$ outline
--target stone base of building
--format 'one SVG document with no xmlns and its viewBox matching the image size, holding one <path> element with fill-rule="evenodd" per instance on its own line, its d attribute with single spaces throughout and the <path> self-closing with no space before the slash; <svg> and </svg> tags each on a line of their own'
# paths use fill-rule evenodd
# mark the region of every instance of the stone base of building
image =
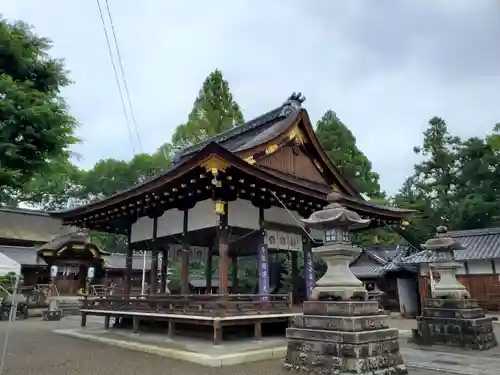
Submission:
<svg viewBox="0 0 500 375">
<path fill-rule="evenodd" d="M 413 336 L 412 340 L 418 344 L 425 345 L 431 345 L 435 344 L 455 346 L 473 350 L 486 350 L 498 345 L 493 329 L 493 318 L 487 318 L 484 311 L 478 304 L 477 300 L 471 299 L 428 299 L 424 301 L 422 316 L 417 317 L 417 329 L 413 330 Z"/>
<path fill-rule="evenodd" d="M 296 317 L 291 328 L 287 328 L 287 352 L 284 365 L 285 370 L 301 374 L 357 374 L 404 375 L 409 374 L 399 350 L 398 330 L 390 328 L 388 324 L 388 316 L 380 313 L 378 301 L 306 301 L 304 305 L 304 315 Z"/>
<path fill-rule="evenodd" d="M 60 321 L 63 315 L 62 310 L 44 310 L 42 313 L 42 320 L 47 321 Z"/>
</svg>

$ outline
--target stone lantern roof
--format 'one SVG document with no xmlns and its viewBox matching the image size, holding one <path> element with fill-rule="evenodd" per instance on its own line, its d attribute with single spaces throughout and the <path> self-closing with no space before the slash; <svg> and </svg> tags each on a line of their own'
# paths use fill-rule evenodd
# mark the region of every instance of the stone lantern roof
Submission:
<svg viewBox="0 0 500 375">
<path fill-rule="evenodd" d="M 336 191 L 334 191 L 327 196 L 327 200 L 329 203 L 326 207 L 321 210 L 313 212 L 308 219 L 301 219 L 304 224 L 310 228 L 322 230 L 326 230 L 334 228 L 342 228 L 346 230 L 352 230 L 362 228 L 368 226 L 371 221 L 370 219 L 362 219 L 359 214 L 341 205 L 342 195 Z"/>
<path fill-rule="evenodd" d="M 465 248 L 457 239 L 449 236 L 447 227 L 443 225 L 437 227 L 436 233 L 435 237 L 428 239 L 422 246 L 425 250 L 421 251 L 403 259 L 403 263 L 409 264 L 424 263 L 430 263 L 449 262 L 455 260 L 455 250 L 464 250 Z"/>
</svg>

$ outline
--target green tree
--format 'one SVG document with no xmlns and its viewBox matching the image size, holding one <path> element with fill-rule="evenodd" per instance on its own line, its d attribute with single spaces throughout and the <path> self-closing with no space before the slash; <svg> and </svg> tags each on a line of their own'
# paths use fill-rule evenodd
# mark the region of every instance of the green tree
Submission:
<svg viewBox="0 0 500 375">
<path fill-rule="evenodd" d="M 367 194 L 370 198 L 380 198 L 384 196 L 380 189 L 379 180 L 379 175 L 372 170 L 372 165 L 364 153 L 357 148 L 356 143 L 356 139 L 352 133 L 340 120 L 333 110 L 328 110 L 316 124 L 316 134 L 321 145 L 334 164 L 339 167 L 343 174 L 354 183 L 361 193 Z"/>
<path fill-rule="evenodd" d="M 48 53 L 52 45 L 48 39 L 37 36 L 28 25 L 22 22 L 11 23 L 0 17 L 0 167 L 0 198 L 3 202 L 11 200 L 8 194 L 9 189 L 20 190 L 35 176 L 51 168 L 54 161 L 69 157 L 68 147 L 78 141 L 74 134 L 77 121 L 69 114 L 66 104 L 60 95 L 60 90 L 70 83 L 62 61 L 51 58 Z"/>
<path fill-rule="evenodd" d="M 81 188 L 81 182 L 85 172 L 81 170 L 64 157 L 52 159 L 43 171 L 37 173 L 24 185 L 22 189 L 10 193 L 11 199 L 15 199 L 17 203 L 25 203 L 32 206 L 46 210 L 57 210 L 67 207 L 69 201 L 73 198 L 77 198 Z"/>
<path fill-rule="evenodd" d="M 497 224 L 500 216 L 500 156 L 487 138 L 470 138 L 462 143 L 457 153 L 458 170 L 455 177 L 456 191 L 456 203 L 457 209 L 452 221 L 455 226 L 461 229 L 469 229 L 489 227 Z"/>
<path fill-rule="evenodd" d="M 434 117 L 429 120 L 428 128 L 424 131 L 422 144 L 413 148 L 414 152 L 422 156 L 423 160 L 414 167 L 414 173 L 405 182 L 394 200 L 397 206 L 414 209 L 418 211 L 411 222 L 411 226 L 407 230 L 407 235 L 411 238 L 414 245 L 418 245 L 435 234 L 435 227 L 445 222 L 457 230 L 455 223 L 450 224 L 449 220 L 454 220 L 458 209 L 457 200 L 457 190 L 456 179 L 459 168 L 457 153 L 461 145 L 461 140 L 449 133 L 446 122 L 442 118 Z"/>
<path fill-rule="evenodd" d="M 454 215 L 456 208 L 456 178 L 459 167 L 457 155 L 458 150 L 461 144 L 459 137 L 453 136 L 449 133 L 446 122 L 442 119 L 438 117 L 432 117 L 425 132 L 422 145 L 414 147 L 414 152 L 423 156 L 424 160 L 415 166 L 415 170 L 413 181 L 424 197 L 430 200 L 432 206 L 439 214 L 447 219 L 451 219 Z"/>
<path fill-rule="evenodd" d="M 92 169 L 83 172 L 80 176 L 78 185 L 80 189 L 70 195 L 76 198 L 80 204 L 89 202 L 96 199 L 100 199 L 113 194 L 120 190 L 128 188 L 136 184 L 144 182 L 147 179 L 169 168 L 171 164 L 171 148 L 170 144 L 166 143 L 159 148 L 156 152 L 151 155 L 143 153 L 135 155 L 132 160 L 128 162 L 114 159 L 108 159 L 99 161 Z M 126 236 L 110 233 L 104 233 L 93 231 L 91 232 L 92 240 L 108 252 L 126 252 L 127 248 L 127 241 Z"/>
<path fill-rule="evenodd" d="M 206 79 L 194 103 L 193 108 L 189 115 L 186 123 L 178 126 L 175 131 L 172 140 L 172 144 L 177 148 L 181 149 L 197 143 L 227 130 L 244 122 L 243 116 L 240 108 L 234 99 L 230 91 L 228 82 L 224 78 L 221 71 L 215 69 Z"/>
<path fill-rule="evenodd" d="M 149 178 L 169 168 L 171 164 L 171 146 L 167 143 L 160 147 L 154 154 L 150 155 L 145 153 L 135 155 L 132 160 L 128 162 L 109 158 L 98 162 L 93 168 L 85 172 L 81 181 L 81 189 L 78 194 L 78 198 L 83 201 L 89 201 L 97 199 L 101 199 L 105 197 L 144 181 Z"/>
<path fill-rule="evenodd" d="M 366 195 L 374 203 L 385 205 L 392 205 L 385 197 L 385 193 L 381 189 L 379 183 L 379 175 L 372 170 L 372 165 L 367 156 L 356 146 L 356 139 L 352 133 L 347 127 L 337 116 L 334 111 L 328 110 L 316 124 L 316 135 L 321 145 L 331 160 L 342 172 L 349 180 L 353 182 L 360 192 Z M 384 227 L 371 230 L 366 230 L 358 233 L 353 237 L 354 242 L 360 245 L 367 245 L 381 243 L 400 243 L 404 240 L 389 227 Z"/>
</svg>

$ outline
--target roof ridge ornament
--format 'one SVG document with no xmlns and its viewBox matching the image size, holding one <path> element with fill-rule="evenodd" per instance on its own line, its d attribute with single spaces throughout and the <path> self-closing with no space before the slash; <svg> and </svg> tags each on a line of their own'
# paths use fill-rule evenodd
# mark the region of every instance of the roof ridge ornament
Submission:
<svg viewBox="0 0 500 375">
<path fill-rule="evenodd" d="M 300 93 L 293 92 L 282 105 L 282 109 L 280 113 L 281 118 L 282 117 L 287 117 L 293 112 L 302 108 L 302 104 L 306 99 L 307 98 L 301 94 L 303 93 L 299 92 Z"/>
</svg>

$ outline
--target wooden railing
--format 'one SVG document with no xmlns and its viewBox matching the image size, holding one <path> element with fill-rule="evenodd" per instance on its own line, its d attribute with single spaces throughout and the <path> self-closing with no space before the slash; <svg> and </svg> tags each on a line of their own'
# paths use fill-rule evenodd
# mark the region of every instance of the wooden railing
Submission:
<svg viewBox="0 0 500 375">
<path fill-rule="evenodd" d="M 221 317 L 236 315 L 270 314 L 277 313 L 290 312 L 292 307 L 291 294 L 250 295 L 214 295 L 157 295 L 144 297 L 134 298 L 114 296 L 91 299 L 85 299 L 83 308 L 93 310 L 103 310 L 126 311 L 165 314 L 182 314 Z"/>
<path fill-rule="evenodd" d="M 88 293 L 92 296 L 100 297 L 109 296 L 111 293 L 112 288 L 108 287 L 103 284 L 94 284 L 90 286 L 90 293 Z"/>
</svg>

